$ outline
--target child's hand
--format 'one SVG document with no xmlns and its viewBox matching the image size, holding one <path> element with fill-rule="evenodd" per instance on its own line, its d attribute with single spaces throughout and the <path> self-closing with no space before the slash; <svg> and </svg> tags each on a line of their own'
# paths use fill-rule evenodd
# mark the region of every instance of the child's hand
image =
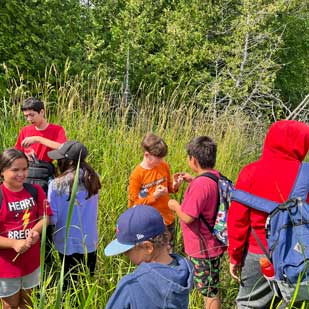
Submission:
<svg viewBox="0 0 309 309">
<path fill-rule="evenodd" d="M 181 172 L 180 172 L 173 174 L 173 188 L 174 192 L 177 192 L 179 188 L 183 181 L 183 174 L 186 174 Z"/>
<path fill-rule="evenodd" d="M 153 194 L 153 195 L 156 199 L 168 193 L 168 191 L 167 187 L 166 187 L 162 185 L 158 185 L 156 188 L 154 193 Z"/>
<path fill-rule="evenodd" d="M 27 240 L 25 239 L 18 239 L 20 240 L 15 240 L 14 245 L 13 243 L 13 248 L 17 253 L 21 254 L 27 251 L 31 246 Z"/>
<path fill-rule="evenodd" d="M 27 148 L 31 146 L 31 145 L 35 143 L 40 142 L 40 137 L 38 136 L 32 136 L 24 138 L 22 142 L 21 141 L 21 146 L 25 148 Z"/>
<path fill-rule="evenodd" d="M 174 199 L 170 199 L 168 202 L 168 206 L 170 210 L 175 211 L 177 206 L 179 206 L 179 205 L 178 201 Z"/>
<path fill-rule="evenodd" d="M 31 230 L 26 240 L 29 245 L 31 246 L 35 244 L 39 239 L 40 238 L 40 234 L 36 231 L 35 230 Z"/>
<path fill-rule="evenodd" d="M 194 177 L 192 176 L 188 173 L 182 173 L 182 177 L 183 181 L 190 182 L 192 181 Z"/>
<path fill-rule="evenodd" d="M 229 266 L 231 276 L 235 279 L 235 280 L 240 281 L 240 275 L 242 267 L 242 266 L 238 264 L 234 264 L 230 263 L 230 268 Z"/>
<path fill-rule="evenodd" d="M 182 172 L 178 172 L 174 174 L 173 177 L 173 181 L 176 183 L 182 183 L 183 181 L 183 175 L 186 173 Z"/>
</svg>

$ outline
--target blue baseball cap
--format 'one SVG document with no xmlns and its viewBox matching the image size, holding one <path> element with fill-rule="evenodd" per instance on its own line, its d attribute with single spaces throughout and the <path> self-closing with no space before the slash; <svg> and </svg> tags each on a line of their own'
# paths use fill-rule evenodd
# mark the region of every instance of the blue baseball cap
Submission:
<svg viewBox="0 0 309 309">
<path fill-rule="evenodd" d="M 111 256 L 123 253 L 129 250 L 139 243 L 148 240 L 161 234 L 165 231 L 165 227 L 163 219 L 159 212 L 154 208 L 150 206 L 146 205 L 137 205 L 132 208 L 130 208 L 121 214 L 117 221 L 116 230 L 116 239 L 109 243 L 106 247 L 104 251 L 106 256 Z"/>
</svg>

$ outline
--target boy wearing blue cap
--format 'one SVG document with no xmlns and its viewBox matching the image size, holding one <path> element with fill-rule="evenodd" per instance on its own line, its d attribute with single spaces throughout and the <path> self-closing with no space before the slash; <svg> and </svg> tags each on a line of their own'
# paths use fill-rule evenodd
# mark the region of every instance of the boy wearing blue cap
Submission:
<svg viewBox="0 0 309 309">
<path fill-rule="evenodd" d="M 111 242 L 105 249 L 105 255 L 110 256 L 123 253 L 129 258 L 132 263 L 138 265 L 137 269 L 132 273 L 123 277 L 106 305 L 107 309 L 111 308 L 115 309 L 119 308 L 146 309 L 172 308 L 183 309 L 188 308 L 189 297 L 189 293 L 192 287 L 193 275 L 193 265 L 186 259 L 176 254 L 169 254 L 169 235 L 165 227 L 163 219 L 159 212 L 153 207 L 145 205 L 139 205 L 125 211 L 118 219 L 116 230 L 116 239 Z"/>
</svg>

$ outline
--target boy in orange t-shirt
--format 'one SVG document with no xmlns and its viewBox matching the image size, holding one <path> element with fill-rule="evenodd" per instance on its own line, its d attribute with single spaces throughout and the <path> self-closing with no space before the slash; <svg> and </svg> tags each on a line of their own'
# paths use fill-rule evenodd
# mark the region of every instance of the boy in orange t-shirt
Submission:
<svg viewBox="0 0 309 309">
<path fill-rule="evenodd" d="M 128 196 L 128 206 L 131 207 L 138 204 L 151 205 L 159 211 L 163 218 L 166 226 L 171 235 L 170 243 L 172 247 L 175 231 L 175 213 L 168 208 L 169 194 L 177 192 L 179 187 L 182 182 L 182 177 L 179 177 L 179 174 L 175 174 L 172 180 L 169 164 L 163 159 L 167 155 L 168 147 L 163 139 L 152 133 L 147 133 L 142 141 L 142 146 L 144 153 L 143 161 L 134 169 L 129 179 Z"/>
</svg>

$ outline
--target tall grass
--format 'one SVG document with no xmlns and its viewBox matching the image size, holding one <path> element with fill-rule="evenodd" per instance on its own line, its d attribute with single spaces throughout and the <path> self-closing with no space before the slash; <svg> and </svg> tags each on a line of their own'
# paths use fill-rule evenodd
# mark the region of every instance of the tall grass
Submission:
<svg viewBox="0 0 309 309">
<path fill-rule="evenodd" d="M 121 97 L 115 99 L 110 89 L 106 88 L 104 79 L 98 74 L 90 78 L 80 77 L 73 80 L 67 80 L 56 87 L 38 82 L 32 93 L 20 84 L 10 89 L 11 97 L 7 100 L 2 100 L 0 105 L 1 113 L 0 129 L 2 133 L 0 150 L 14 145 L 18 132 L 25 123 L 19 108 L 20 101 L 31 94 L 40 93 L 47 104 L 49 122 L 61 124 L 65 128 L 68 138 L 77 140 L 85 144 L 89 151 L 88 161 L 101 176 L 102 186 L 99 203 L 99 239 L 97 269 L 93 280 L 86 271 L 80 273 L 80 284 L 74 285 L 72 294 L 59 295 L 58 282 L 61 277 L 61 262 L 54 251 L 55 263 L 51 268 L 45 268 L 44 280 L 39 291 L 43 295 L 46 308 L 103 308 L 118 282 L 124 275 L 132 271 L 133 267 L 123 256 L 105 257 L 103 251 L 106 244 L 114 238 L 115 222 L 120 213 L 127 208 L 127 188 L 129 176 L 132 170 L 142 159 L 140 142 L 146 131 L 154 131 L 165 139 L 169 147 L 169 152 L 166 160 L 170 163 L 172 171 L 190 171 L 186 162 L 185 144 L 193 137 L 201 134 L 211 136 L 218 144 L 217 168 L 234 181 L 242 166 L 258 157 L 265 133 L 265 124 L 253 123 L 239 112 L 219 115 L 215 111 L 202 112 L 195 106 L 194 100 L 184 108 L 181 103 L 182 95 L 176 91 L 167 98 L 161 97 L 160 93 L 147 93 L 131 100 L 129 105 L 124 104 Z M 222 267 L 221 282 L 223 308 L 234 308 L 238 286 L 228 274 L 228 262 L 225 256 Z M 203 300 L 197 292 L 193 291 L 190 297 L 190 308 L 202 308 Z M 183 253 L 181 233 L 178 227 L 176 250 L 179 254 Z M 34 307 L 38 308 L 42 302 L 39 295 L 33 295 Z M 173 197 L 181 201 L 185 187 L 184 187 Z"/>
</svg>

